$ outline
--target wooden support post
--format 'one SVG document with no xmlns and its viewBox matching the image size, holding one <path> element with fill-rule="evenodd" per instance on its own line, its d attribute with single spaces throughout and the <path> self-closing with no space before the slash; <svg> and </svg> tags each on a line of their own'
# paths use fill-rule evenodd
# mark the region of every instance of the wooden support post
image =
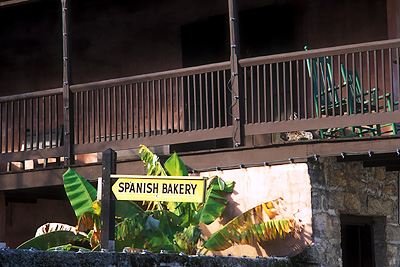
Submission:
<svg viewBox="0 0 400 267">
<path fill-rule="evenodd" d="M 6 208 L 5 195 L 4 191 L 2 192 L 0 192 L 0 248 L 2 248 L 5 243 L 6 239 L 5 237 L 6 229 Z"/>
<path fill-rule="evenodd" d="M 115 198 L 112 193 L 111 189 L 112 183 L 111 184 L 110 174 L 116 174 L 117 158 L 117 154 L 113 149 L 109 148 L 102 153 L 102 185 L 101 208 L 101 248 L 107 251 L 115 251 Z"/>
<path fill-rule="evenodd" d="M 232 96 L 232 108 L 231 113 L 233 117 L 233 127 L 234 127 L 232 139 L 233 139 L 233 145 L 236 147 L 244 145 L 244 123 L 245 119 L 243 115 L 244 107 L 244 99 L 242 81 L 242 70 L 239 66 L 240 52 L 240 47 L 238 26 L 238 21 L 237 0 L 228 0 L 229 16 L 230 42 L 230 49 L 231 55 L 230 59 L 231 65 L 231 78 L 229 86 L 231 86 Z"/>
<path fill-rule="evenodd" d="M 68 9 L 69 5 L 68 0 L 61 0 L 62 6 L 62 29 L 63 51 L 63 104 L 64 126 L 64 144 L 65 148 L 64 163 L 67 166 L 73 164 L 75 159 L 73 150 L 74 144 L 74 136 L 73 99 L 72 94 L 70 90 L 70 77 L 71 73 L 70 68 L 69 49 L 68 22 Z"/>
</svg>

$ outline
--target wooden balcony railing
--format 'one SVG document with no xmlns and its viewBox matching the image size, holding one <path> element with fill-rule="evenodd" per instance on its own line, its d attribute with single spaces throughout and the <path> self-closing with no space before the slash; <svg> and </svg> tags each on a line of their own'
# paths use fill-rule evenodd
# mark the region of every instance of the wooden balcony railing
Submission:
<svg viewBox="0 0 400 267">
<path fill-rule="evenodd" d="M 241 60 L 240 64 L 244 69 L 245 124 L 246 134 L 270 133 L 301 130 L 308 130 L 352 126 L 375 125 L 381 125 L 400 121 L 398 109 L 399 83 L 399 40 L 389 40 L 376 42 L 313 50 L 277 55 L 246 59 Z"/>
<path fill-rule="evenodd" d="M 63 138 L 71 138 L 75 155 L 102 151 L 108 147 L 119 149 L 137 148 L 142 143 L 150 146 L 194 142 L 232 137 L 234 121 L 230 111 L 234 102 L 244 104 L 239 119 L 246 135 L 309 130 L 319 130 L 322 138 L 327 138 L 334 130 L 346 128 L 356 136 L 385 134 L 383 128 L 389 128 L 386 134 L 396 134 L 396 123 L 400 121 L 398 106 L 400 68 L 399 64 L 400 39 L 305 51 L 239 60 L 239 64 L 242 69 L 243 81 L 239 95 L 242 101 L 236 102 L 231 92 L 230 77 L 230 62 L 226 62 L 176 70 L 69 86 L 72 93 L 70 106 L 73 110 L 71 121 L 63 119 L 63 88 L 0 98 L 0 162 L 10 162 L 41 158 L 60 157 L 64 156 Z M 68 123 L 74 131 L 66 133 L 63 126 Z M 345 136 L 337 133 L 337 137 Z"/>
</svg>

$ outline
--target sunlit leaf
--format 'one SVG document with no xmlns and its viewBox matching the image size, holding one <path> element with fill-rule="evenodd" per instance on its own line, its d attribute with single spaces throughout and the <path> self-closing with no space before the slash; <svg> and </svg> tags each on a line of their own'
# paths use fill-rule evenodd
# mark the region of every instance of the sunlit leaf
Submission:
<svg viewBox="0 0 400 267">
<path fill-rule="evenodd" d="M 60 230 L 66 231 L 70 231 L 75 233 L 79 230 L 72 226 L 67 224 L 59 223 L 46 223 L 38 228 L 36 232 L 35 236 L 40 236 L 40 235 L 55 231 L 62 231 Z"/>
<path fill-rule="evenodd" d="M 174 154 L 170 157 L 168 158 L 164 164 L 165 169 L 166 169 L 171 176 L 188 176 L 187 168 L 186 167 L 182 161 L 174 151 Z"/>
<path fill-rule="evenodd" d="M 80 217 L 78 221 L 78 225 L 77 227 L 79 231 L 86 232 L 90 232 L 88 231 L 95 229 L 93 228 L 100 229 L 101 227 L 101 216 L 93 212 L 84 212 Z"/>
<path fill-rule="evenodd" d="M 260 205 L 255 207 L 236 217 L 219 230 L 210 236 L 203 246 L 207 249 L 213 251 L 219 251 L 224 250 L 230 247 L 234 244 L 250 244 L 257 241 L 265 241 L 292 236 L 301 231 L 302 226 L 294 216 L 285 214 L 286 219 L 274 220 L 270 220 L 269 216 L 264 216 L 265 209 L 273 209 L 282 215 L 284 212 L 283 203 L 280 198 Z"/>
<path fill-rule="evenodd" d="M 87 211 L 95 212 L 92 205 L 92 202 L 96 200 L 97 196 L 97 190 L 88 182 L 81 176 L 76 172 L 70 168 L 63 174 L 64 184 L 65 190 L 68 197 L 78 219 L 81 214 Z"/>
<path fill-rule="evenodd" d="M 32 247 L 38 250 L 47 250 L 51 248 L 68 244 L 79 241 L 83 241 L 85 240 L 88 242 L 87 236 L 77 233 L 76 234 L 70 231 L 53 231 L 33 238 L 25 242 L 16 248 L 19 249 L 29 249 Z"/>
<path fill-rule="evenodd" d="M 148 170 L 147 175 L 162 176 L 167 176 L 167 174 L 159 161 L 159 157 L 155 154 L 152 153 L 146 146 L 142 145 L 139 151 L 139 153 L 141 156 L 142 161 L 144 162 L 147 169 Z"/>
<path fill-rule="evenodd" d="M 207 189 L 205 203 L 200 205 L 199 206 L 196 217 L 197 220 L 206 224 L 210 224 L 214 221 L 221 216 L 225 209 L 227 204 L 227 199 L 221 194 L 232 192 L 233 190 L 234 183 L 225 183 L 220 177 L 215 176 L 212 179 Z"/>
</svg>

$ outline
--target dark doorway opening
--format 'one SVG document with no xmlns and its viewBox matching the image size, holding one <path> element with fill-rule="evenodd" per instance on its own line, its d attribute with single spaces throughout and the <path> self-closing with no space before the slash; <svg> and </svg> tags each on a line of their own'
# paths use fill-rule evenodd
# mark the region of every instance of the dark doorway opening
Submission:
<svg viewBox="0 0 400 267">
<path fill-rule="evenodd" d="M 342 253 L 343 267 L 374 267 L 375 265 L 374 249 L 373 236 L 373 217 L 346 215 L 341 215 L 341 243 Z"/>
</svg>

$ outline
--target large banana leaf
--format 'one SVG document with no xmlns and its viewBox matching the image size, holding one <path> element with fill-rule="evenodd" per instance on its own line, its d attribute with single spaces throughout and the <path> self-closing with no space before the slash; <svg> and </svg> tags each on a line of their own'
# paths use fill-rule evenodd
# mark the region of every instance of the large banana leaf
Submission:
<svg viewBox="0 0 400 267">
<path fill-rule="evenodd" d="M 118 217 L 125 218 L 134 218 L 138 213 L 142 213 L 144 212 L 142 208 L 134 202 L 132 201 L 116 201 L 115 211 L 115 215 Z"/>
<path fill-rule="evenodd" d="M 215 176 L 211 181 L 207 189 L 205 203 L 199 205 L 196 217 L 196 221 L 202 222 L 208 225 L 212 223 L 216 219 L 221 216 L 225 209 L 228 201 L 222 194 L 225 192 L 230 194 L 233 190 L 234 182 L 225 182 L 219 177 Z"/>
<path fill-rule="evenodd" d="M 184 232 L 180 232 L 175 235 L 175 241 L 177 246 L 179 250 L 187 254 L 195 254 L 196 252 L 197 244 L 200 239 L 201 239 L 202 232 L 199 228 L 198 226 L 189 226 Z"/>
<path fill-rule="evenodd" d="M 147 169 L 148 170 L 147 175 L 152 175 L 159 176 L 157 175 L 163 176 L 167 176 L 167 174 L 159 161 L 159 157 L 151 152 L 146 146 L 142 145 L 139 151 L 139 153 L 141 156 L 142 161 L 144 162 Z"/>
<path fill-rule="evenodd" d="M 267 202 L 257 206 L 236 217 L 225 225 L 225 226 L 210 236 L 203 246 L 207 249 L 213 251 L 220 251 L 228 248 L 235 244 L 249 244 L 258 241 L 265 241 L 292 236 L 301 231 L 301 225 L 294 217 L 277 220 L 271 220 L 271 215 L 273 219 L 280 211 L 283 203 L 279 199 L 273 201 Z M 270 211 L 268 215 L 267 210 Z"/>
<path fill-rule="evenodd" d="M 187 168 L 186 167 L 182 161 L 176 153 L 175 151 L 174 154 L 168 158 L 164 164 L 165 169 L 166 169 L 171 176 L 188 176 Z"/>
<path fill-rule="evenodd" d="M 47 250 L 51 248 L 77 242 L 85 241 L 88 242 L 87 236 L 79 233 L 75 233 L 70 231 L 52 231 L 54 232 L 49 232 L 33 238 L 25 242 L 16 248 L 19 249 L 28 249 L 32 247 L 39 250 Z"/>
<path fill-rule="evenodd" d="M 64 184 L 65 190 L 68 197 L 78 219 L 84 212 L 88 211 L 95 212 L 92 206 L 92 202 L 96 200 L 97 194 L 97 190 L 88 182 L 81 176 L 76 172 L 70 168 L 63 174 Z"/>
</svg>

